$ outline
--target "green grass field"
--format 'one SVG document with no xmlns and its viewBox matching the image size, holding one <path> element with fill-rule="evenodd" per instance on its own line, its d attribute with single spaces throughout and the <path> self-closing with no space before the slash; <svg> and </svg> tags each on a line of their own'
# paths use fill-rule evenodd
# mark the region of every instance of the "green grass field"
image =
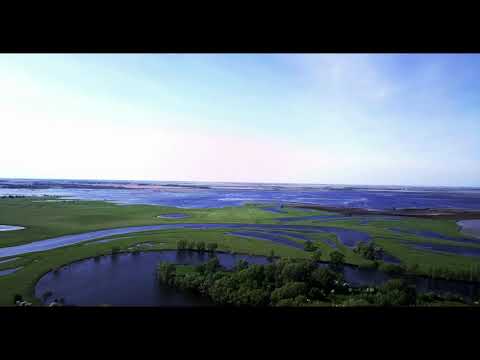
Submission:
<svg viewBox="0 0 480 360">
<path fill-rule="evenodd" d="M 0 247 L 13 246 L 63 235 L 120 227 L 174 223 L 234 223 L 257 224 L 280 224 L 279 218 L 290 216 L 307 216 L 328 213 L 322 212 L 309 212 L 291 208 L 284 208 L 286 213 L 274 213 L 262 210 L 260 205 L 251 204 L 240 207 L 230 207 L 218 209 L 182 209 L 148 205 L 119 205 L 98 201 L 81 201 L 49 202 L 52 198 L 34 198 L 0 199 L 0 224 L 24 226 L 24 230 L 0 232 Z M 310 257 L 312 253 L 269 241 L 237 237 L 224 234 L 228 229 L 201 230 L 183 229 L 175 229 L 111 236 L 116 240 L 104 243 L 82 243 L 48 251 L 21 255 L 14 261 L 0 263 L 0 270 L 20 267 L 24 267 L 13 274 L 0 276 L 0 305 L 12 305 L 14 294 L 20 294 L 34 303 L 40 303 L 33 296 L 34 287 L 39 278 L 48 271 L 78 260 L 102 254 L 109 254 L 114 246 L 123 251 L 176 249 L 178 240 L 201 240 L 207 243 L 216 242 L 220 251 L 259 255 L 269 255 L 272 249 L 276 256 L 302 258 Z M 445 240 L 427 239 L 419 236 L 394 233 L 387 229 L 393 227 L 410 229 L 429 230 L 451 236 L 462 236 L 455 222 L 450 220 L 435 220 L 406 218 L 399 221 L 377 221 L 361 226 L 358 219 L 325 222 L 317 221 L 295 221 L 287 224 L 317 225 L 341 227 L 367 232 L 374 241 L 405 264 L 417 264 L 426 271 L 433 266 L 449 268 L 453 270 L 467 270 L 473 266 L 480 265 L 479 258 L 414 250 L 400 243 L 400 240 L 418 242 L 426 241 L 467 246 L 477 245 L 460 244 Z M 339 250 L 346 255 L 346 263 L 357 264 L 364 264 L 369 262 L 340 243 L 335 235 L 327 233 L 311 234 L 312 240 L 322 252 L 322 259 L 327 260 L 333 249 L 323 240 L 335 241 Z M 181 219 L 163 219 L 156 216 L 169 213 L 183 213 L 189 216 Z M 290 236 L 290 240 L 302 243 L 302 241 Z M 147 247 L 144 243 L 152 245 Z"/>
</svg>

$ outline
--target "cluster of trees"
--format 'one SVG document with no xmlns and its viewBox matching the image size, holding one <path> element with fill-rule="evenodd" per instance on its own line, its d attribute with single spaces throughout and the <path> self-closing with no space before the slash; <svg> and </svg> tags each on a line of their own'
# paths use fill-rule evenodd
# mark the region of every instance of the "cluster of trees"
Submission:
<svg viewBox="0 0 480 360">
<path fill-rule="evenodd" d="M 379 287 L 362 289 L 356 296 L 356 301 L 364 305 L 391 306 L 402 306 L 417 305 L 417 296 L 415 287 L 409 285 L 404 279 L 392 279 Z"/>
<path fill-rule="evenodd" d="M 353 250 L 353 251 L 366 259 L 371 260 L 373 261 L 382 259 L 384 254 L 384 251 L 381 247 L 377 246 L 372 242 L 368 243 L 362 241 L 357 244 L 357 245 Z"/>
<path fill-rule="evenodd" d="M 338 251 L 334 251 L 330 253 L 330 265 L 335 268 L 337 268 L 343 265 L 345 260 L 345 255 L 342 253 Z"/>
<path fill-rule="evenodd" d="M 402 265 L 386 263 L 382 262 L 378 264 L 378 269 L 391 275 L 401 275 L 405 273 L 406 271 L 406 267 Z"/>
<path fill-rule="evenodd" d="M 232 271 L 225 271 L 220 265 L 218 258 L 214 257 L 204 264 L 197 266 L 193 272 L 177 275 L 175 265 L 166 263 L 159 264 L 158 271 L 158 278 L 160 282 L 186 290 L 190 290 L 210 297 L 215 303 L 225 305 L 246 305 L 253 306 L 286 305 L 305 305 L 328 299 L 332 290 L 339 292 L 348 292 L 347 287 L 341 274 L 328 268 L 319 268 L 314 260 L 302 260 L 282 259 L 266 265 L 250 265 L 244 260 L 239 260 Z"/>
<path fill-rule="evenodd" d="M 335 269 L 334 265 L 327 267 L 319 267 L 315 260 L 295 259 L 283 258 L 266 265 L 249 264 L 243 260 L 238 261 L 234 268 L 228 271 L 221 267 L 218 260 L 215 256 L 207 262 L 197 267 L 191 272 L 177 274 L 175 265 L 168 263 L 160 263 L 157 270 L 158 279 L 162 283 L 209 297 L 215 304 L 242 306 L 298 306 L 321 305 L 328 303 L 333 303 L 346 306 L 351 305 L 378 305 L 382 306 L 397 305 L 411 305 L 416 303 L 416 295 L 415 288 L 409 287 L 405 281 L 396 279 L 390 281 L 378 288 L 354 288 L 344 281 L 343 274 Z"/>
<path fill-rule="evenodd" d="M 476 265 L 471 265 L 469 269 L 461 270 L 453 270 L 448 268 L 436 267 L 432 266 L 432 267 L 424 269 L 421 273 L 425 276 L 435 279 L 445 279 L 449 280 L 456 279 L 454 280 L 475 281 L 480 281 L 480 269 Z"/>
<path fill-rule="evenodd" d="M 189 241 L 182 239 L 177 241 L 177 249 L 180 250 L 196 250 L 202 252 L 206 251 L 213 252 L 218 248 L 218 244 L 215 242 L 211 242 L 207 244 L 203 241 L 195 241 L 193 240 Z"/>
<path fill-rule="evenodd" d="M 338 267 L 344 264 L 345 262 L 345 255 L 343 254 L 339 251 L 335 250 L 330 253 L 330 265 L 333 267 Z M 313 251 L 312 256 L 312 260 L 316 262 L 318 262 L 322 261 L 322 256 L 323 254 L 321 249 L 315 248 Z"/>
<path fill-rule="evenodd" d="M 428 293 L 419 294 L 417 297 L 417 304 L 420 305 L 426 305 L 434 302 L 449 301 L 459 302 L 463 302 L 463 298 L 460 296 L 455 294 L 449 293 L 441 294 L 443 295 L 436 294 L 432 292 L 426 292 Z"/>
<path fill-rule="evenodd" d="M 386 263 L 382 261 L 375 260 L 371 263 L 368 263 L 359 265 L 360 268 L 368 269 L 369 268 L 377 269 L 388 274 L 393 275 L 402 275 L 407 273 L 412 274 L 418 274 L 418 265 L 409 266 L 402 264 L 396 264 Z"/>
<path fill-rule="evenodd" d="M 375 259 L 372 263 L 359 265 L 363 268 L 374 268 L 392 275 L 402 275 L 406 274 L 423 276 L 434 279 L 456 280 L 471 281 L 480 281 L 480 268 L 473 265 L 468 269 L 460 270 L 455 270 L 443 267 L 439 267 L 433 266 L 425 268 L 420 268 L 418 264 L 391 264 L 376 260 Z"/>
<path fill-rule="evenodd" d="M 317 248 L 315 244 L 310 240 L 307 240 L 304 245 L 304 250 L 307 251 L 312 252 L 316 250 Z"/>
</svg>

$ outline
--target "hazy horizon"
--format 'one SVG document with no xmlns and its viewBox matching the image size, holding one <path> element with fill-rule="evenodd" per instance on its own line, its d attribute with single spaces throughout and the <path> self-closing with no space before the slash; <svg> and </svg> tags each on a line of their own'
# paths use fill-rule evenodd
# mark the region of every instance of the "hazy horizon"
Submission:
<svg viewBox="0 0 480 360">
<path fill-rule="evenodd" d="M 368 186 L 480 187 L 480 110 L 479 105 L 480 56 L 476 54 L 201 54 L 86 54 L 77 55 L 19 54 L 14 55 L 2 54 L 0 58 L 0 103 L 1 109 L 0 174 L 1 178 L 111 181 L 202 182 Z"/>
<path fill-rule="evenodd" d="M 12 180 L 16 181 L 25 180 L 31 181 L 29 180 L 62 181 L 92 181 L 107 182 L 111 181 L 116 182 L 135 182 L 158 183 L 190 183 L 223 184 L 255 184 L 278 185 L 296 185 L 319 186 L 337 186 L 358 187 L 362 186 L 371 187 L 414 187 L 437 188 L 458 188 L 479 189 L 479 186 L 456 186 L 434 185 L 431 186 L 410 184 L 362 184 L 358 183 L 354 184 L 328 183 L 288 182 L 257 182 L 235 181 L 211 181 L 191 180 L 187 181 L 181 180 L 163 180 L 141 179 L 104 179 L 96 178 L 98 179 L 78 178 L 74 179 L 70 178 L 0 178 L 0 181 L 7 180 Z"/>
</svg>

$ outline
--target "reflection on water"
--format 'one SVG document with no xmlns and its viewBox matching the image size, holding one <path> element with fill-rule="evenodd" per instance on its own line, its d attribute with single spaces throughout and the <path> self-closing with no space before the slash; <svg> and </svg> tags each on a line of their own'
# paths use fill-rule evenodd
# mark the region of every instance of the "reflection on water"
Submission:
<svg viewBox="0 0 480 360">
<path fill-rule="evenodd" d="M 197 265 L 206 261 L 212 256 L 211 254 L 186 251 L 158 251 L 136 254 L 119 254 L 115 256 L 104 256 L 97 260 L 89 259 L 73 263 L 61 269 L 56 273 L 50 272 L 43 276 L 36 285 L 35 292 L 36 297 L 47 303 L 55 299 L 63 298 L 66 304 L 83 306 L 107 304 L 119 306 L 207 306 L 212 305 L 208 298 L 177 290 L 163 285 L 159 285 L 156 279 L 156 267 L 161 260 L 179 264 Z M 408 282 L 416 286 L 418 292 L 457 293 L 469 299 L 479 296 L 479 287 L 477 283 L 471 283 L 420 278 L 407 278 Z M 346 281 L 355 286 L 378 286 L 389 280 L 392 276 L 374 269 L 361 269 L 351 266 L 344 266 L 343 271 Z M 239 259 L 243 259 L 252 264 L 269 264 L 267 258 L 259 256 L 236 255 L 224 253 L 216 253 L 221 265 L 227 268 L 232 268 Z"/>
<path fill-rule="evenodd" d="M 115 256 L 103 256 L 99 260 L 89 259 L 74 263 L 61 269 L 57 274 L 51 272 L 42 277 L 35 288 L 35 296 L 47 303 L 56 298 L 64 298 L 66 304 L 83 306 L 107 304 L 119 306 L 204 306 L 212 304 L 207 298 L 174 289 L 163 285 L 159 285 L 156 279 L 156 267 L 160 261 L 165 261 L 180 264 L 198 265 L 208 260 L 211 255 L 207 253 L 203 254 L 197 252 L 181 251 L 163 251 L 161 252 L 145 252 L 137 255 L 131 254 L 119 254 Z M 231 269 L 240 258 L 246 260 L 250 263 L 263 264 L 269 263 L 267 258 L 219 253 L 217 255 L 222 266 Z M 50 296 L 43 298 L 44 293 L 53 292 Z"/>
</svg>

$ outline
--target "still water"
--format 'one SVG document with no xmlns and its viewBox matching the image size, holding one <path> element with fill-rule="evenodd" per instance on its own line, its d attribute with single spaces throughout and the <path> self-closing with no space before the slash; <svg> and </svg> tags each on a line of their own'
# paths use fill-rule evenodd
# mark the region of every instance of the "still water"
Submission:
<svg viewBox="0 0 480 360">
<path fill-rule="evenodd" d="M 132 254 L 119 254 L 115 256 L 104 256 L 97 260 L 88 259 L 73 263 L 60 269 L 57 273 L 49 272 L 40 279 L 35 288 L 35 295 L 45 303 L 49 303 L 55 299 L 63 298 L 66 305 L 92 306 L 106 304 L 117 306 L 208 306 L 213 305 L 207 298 L 178 290 L 159 284 L 156 279 L 156 268 L 160 260 L 180 264 L 197 265 L 208 260 L 213 255 L 187 251 L 158 251 L 156 252 L 143 252 L 136 255 Z M 434 280 L 422 278 L 409 278 L 409 282 L 415 285 L 418 292 L 457 293 L 469 299 L 479 296 L 479 285 L 470 283 L 442 280 Z M 361 269 L 351 266 L 344 266 L 343 273 L 346 281 L 355 286 L 380 285 L 391 278 L 388 274 L 372 269 Z M 269 262 L 267 258 L 259 256 L 235 255 L 224 253 L 216 253 L 221 264 L 230 270 L 240 258 L 252 264 L 265 264 Z"/>
</svg>

